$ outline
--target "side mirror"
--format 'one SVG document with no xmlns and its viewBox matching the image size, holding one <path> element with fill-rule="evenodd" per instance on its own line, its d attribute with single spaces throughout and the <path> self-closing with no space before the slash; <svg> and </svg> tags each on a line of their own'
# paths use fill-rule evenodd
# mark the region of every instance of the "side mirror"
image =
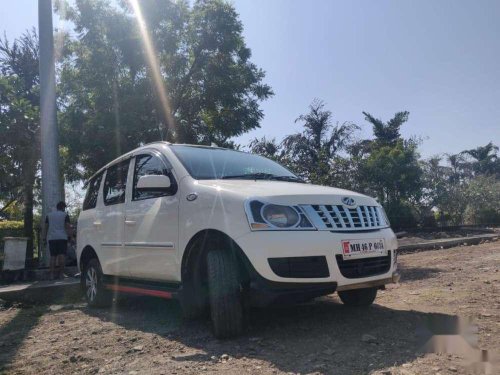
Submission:
<svg viewBox="0 0 500 375">
<path fill-rule="evenodd" d="M 153 190 L 157 191 L 166 190 L 171 187 L 171 181 L 168 176 L 160 175 L 147 175 L 140 177 L 137 183 L 136 188 L 139 190 Z"/>
</svg>

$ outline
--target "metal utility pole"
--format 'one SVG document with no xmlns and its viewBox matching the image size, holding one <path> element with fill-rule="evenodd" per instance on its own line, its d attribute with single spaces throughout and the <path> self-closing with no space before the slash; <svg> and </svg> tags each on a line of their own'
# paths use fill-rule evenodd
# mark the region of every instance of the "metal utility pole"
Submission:
<svg viewBox="0 0 500 375">
<path fill-rule="evenodd" d="M 47 214 L 62 199 L 61 189 L 59 163 L 59 145 L 56 112 L 55 58 L 54 53 L 53 28 L 52 21 L 52 0 L 38 0 L 38 7 L 39 35 L 39 62 L 40 84 L 40 118 L 41 140 L 42 182 L 42 228 L 45 224 L 45 218 Z M 49 260 L 48 249 L 44 249 L 41 264 L 47 265 Z"/>
</svg>

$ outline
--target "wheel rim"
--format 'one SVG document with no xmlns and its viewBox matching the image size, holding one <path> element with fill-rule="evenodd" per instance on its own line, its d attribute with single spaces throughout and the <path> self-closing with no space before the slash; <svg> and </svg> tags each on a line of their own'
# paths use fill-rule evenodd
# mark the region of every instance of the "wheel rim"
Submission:
<svg viewBox="0 0 500 375">
<path fill-rule="evenodd" d="M 86 276 L 86 293 L 88 300 L 92 302 L 95 298 L 97 293 L 97 273 L 94 267 L 90 267 L 87 271 Z"/>
</svg>

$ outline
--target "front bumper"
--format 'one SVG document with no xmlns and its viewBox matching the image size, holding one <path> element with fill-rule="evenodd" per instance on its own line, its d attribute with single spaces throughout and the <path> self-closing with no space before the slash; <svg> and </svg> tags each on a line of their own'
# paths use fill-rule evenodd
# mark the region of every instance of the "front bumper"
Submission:
<svg viewBox="0 0 500 375">
<path fill-rule="evenodd" d="M 258 283 L 260 287 L 263 280 L 269 283 L 276 283 L 289 286 L 290 291 L 300 286 L 304 288 L 308 286 L 321 289 L 321 285 L 331 290 L 334 284 L 337 290 L 346 290 L 364 287 L 384 285 L 397 279 L 397 271 L 396 257 L 397 241 L 394 234 L 390 228 L 372 231 L 346 233 L 325 231 L 268 231 L 250 232 L 236 239 L 237 243 L 242 250 L 256 274 L 262 280 Z M 392 254 L 390 264 L 386 271 L 372 276 L 359 278 L 350 278 L 342 276 L 336 256 L 342 255 L 341 241 L 355 239 L 384 239 L 386 248 Z M 319 277 L 283 277 L 274 272 L 269 263 L 269 258 L 296 258 L 302 257 L 321 258 L 325 259 L 329 271 Z"/>
</svg>

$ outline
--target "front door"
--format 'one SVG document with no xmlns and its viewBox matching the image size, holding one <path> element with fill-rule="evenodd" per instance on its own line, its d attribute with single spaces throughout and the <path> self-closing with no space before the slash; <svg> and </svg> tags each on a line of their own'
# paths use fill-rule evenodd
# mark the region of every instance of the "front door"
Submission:
<svg viewBox="0 0 500 375">
<path fill-rule="evenodd" d="M 124 247 L 128 257 L 129 274 L 133 277 L 145 279 L 171 281 L 176 281 L 178 264 L 177 256 L 178 234 L 178 208 L 179 204 L 177 190 L 177 184 L 170 165 L 165 156 L 152 150 L 136 155 L 134 162 L 131 197 L 127 198 L 125 208 Z M 140 177 L 146 175 L 168 175 L 171 181 L 171 186 L 168 191 L 140 190 L 135 188 Z"/>
</svg>

